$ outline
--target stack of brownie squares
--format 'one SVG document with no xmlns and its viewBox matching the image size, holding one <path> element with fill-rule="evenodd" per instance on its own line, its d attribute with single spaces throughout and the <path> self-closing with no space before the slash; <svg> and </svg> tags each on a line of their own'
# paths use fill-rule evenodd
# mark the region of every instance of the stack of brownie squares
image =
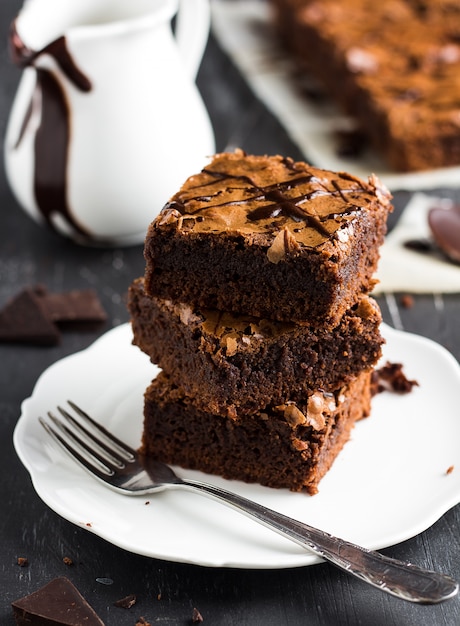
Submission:
<svg viewBox="0 0 460 626">
<path fill-rule="evenodd" d="M 128 302 L 135 344 L 162 370 L 145 392 L 142 453 L 164 462 L 228 478 L 314 494 L 320 481 L 348 439 L 356 421 L 370 414 L 372 372 L 381 354 L 380 313 L 377 303 L 369 296 L 391 205 L 389 193 L 374 175 L 366 182 L 347 174 L 323 170 L 279 156 L 250 156 L 239 150 L 216 155 L 200 173 L 190 177 L 150 225 L 145 242 L 146 274 L 131 284 Z"/>
</svg>

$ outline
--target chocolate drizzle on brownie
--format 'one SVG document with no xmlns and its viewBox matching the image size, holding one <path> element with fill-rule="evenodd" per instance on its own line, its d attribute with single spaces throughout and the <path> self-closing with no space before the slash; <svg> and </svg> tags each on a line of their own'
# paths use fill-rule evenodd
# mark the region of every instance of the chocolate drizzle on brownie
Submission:
<svg viewBox="0 0 460 626">
<path fill-rule="evenodd" d="M 251 157 L 250 167 L 240 168 L 240 161 L 247 157 L 239 150 L 232 155 L 217 155 L 213 163 L 191 179 L 172 199 L 164 208 L 157 225 L 173 224 L 179 228 L 185 227 L 197 231 L 217 231 L 222 230 L 240 232 L 257 231 L 273 237 L 287 228 L 294 239 L 300 244 L 315 247 L 334 237 L 335 233 L 346 226 L 360 211 L 363 205 L 363 196 L 372 196 L 372 183 L 368 185 L 356 178 L 338 173 L 330 178 L 324 178 L 324 172 L 286 158 L 274 157 L 278 171 L 278 180 L 275 184 L 271 183 L 266 170 L 266 157 Z M 382 186 L 382 195 L 388 192 Z"/>
</svg>

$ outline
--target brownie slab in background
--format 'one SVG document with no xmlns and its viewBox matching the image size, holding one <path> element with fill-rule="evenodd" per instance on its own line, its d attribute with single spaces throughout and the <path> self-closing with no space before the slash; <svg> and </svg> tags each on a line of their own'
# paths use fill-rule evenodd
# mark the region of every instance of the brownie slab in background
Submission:
<svg viewBox="0 0 460 626">
<path fill-rule="evenodd" d="M 271 0 L 274 7 L 274 21 L 283 43 L 307 72 L 311 74 L 333 99 L 356 120 L 360 131 L 366 135 L 378 153 L 397 171 L 416 171 L 460 164 L 460 48 L 458 34 L 460 30 L 460 13 L 456 2 L 419 2 L 415 0 L 393 0 L 389 2 L 375 2 L 371 0 Z"/>
<path fill-rule="evenodd" d="M 207 167 L 187 180 L 149 227 L 145 243 L 145 289 L 149 295 L 198 307 L 242 313 L 257 317 L 285 321 L 303 321 L 333 329 L 346 311 L 355 304 L 361 295 L 370 292 L 386 228 L 386 217 L 391 208 L 389 191 L 372 175 L 367 183 L 346 173 L 333 173 L 279 156 L 250 156 L 238 151 L 216 155 Z"/>
<path fill-rule="evenodd" d="M 383 340 L 380 333 L 381 313 L 373 298 L 364 295 L 343 317 L 339 325 L 333 330 L 296 323 L 280 322 L 206 309 L 193 309 L 188 305 L 161 300 L 145 295 L 141 277 L 131 285 L 128 299 L 135 344 L 149 356 L 154 364 L 158 364 L 186 395 L 194 397 L 194 403 L 202 409 L 234 417 L 262 409 L 269 403 L 278 404 L 301 397 L 319 388 L 330 392 L 349 382 L 364 370 L 370 370 L 380 358 Z"/>
<path fill-rule="evenodd" d="M 285 488 L 295 491 L 305 491 L 312 495 L 318 492 L 318 484 L 330 467 L 348 439 L 355 422 L 370 413 L 370 372 L 364 372 L 348 385 L 331 394 L 318 390 L 302 402 L 270 406 L 255 414 L 232 418 L 203 411 L 195 406 L 193 398 L 185 395 L 162 372 L 152 383 L 145 393 L 144 426 L 141 452 L 153 458 L 167 463 L 247 482 L 255 482 L 272 488 Z"/>
</svg>

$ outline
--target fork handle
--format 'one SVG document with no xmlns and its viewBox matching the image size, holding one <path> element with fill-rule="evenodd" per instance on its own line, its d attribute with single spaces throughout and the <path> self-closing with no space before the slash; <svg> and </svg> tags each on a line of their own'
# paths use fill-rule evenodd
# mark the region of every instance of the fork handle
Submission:
<svg viewBox="0 0 460 626">
<path fill-rule="evenodd" d="M 458 583 L 448 576 L 388 557 L 333 536 L 323 531 L 288 517 L 271 509 L 213 485 L 186 479 L 177 485 L 213 498 L 248 516 L 309 550 L 338 567 L 368 583 L 390 594 L 409 601 L 424 604 L 435 604 L 452 597 L 458 593 Z"/>
</svg>

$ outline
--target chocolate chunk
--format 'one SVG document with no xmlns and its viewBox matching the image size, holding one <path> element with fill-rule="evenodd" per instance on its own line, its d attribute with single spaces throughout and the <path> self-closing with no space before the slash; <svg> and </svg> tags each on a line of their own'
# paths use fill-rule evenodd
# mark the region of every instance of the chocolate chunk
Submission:
<svg viewBox="0 0 460 626">
<path fill-rule="evenodd" d="M 107 319 L 107 315 L 102 307 L 95 291 L 91 289 L 83 290 L 75 290 L 63 293 L 50 293 L 42 284 L 26 288 L 8 302 L 0 313 L 0 342 L 25 343 L 36 345 L 52 346 L 58 344 L 61 338 L 60 329 L 93 330 Z"/>
<path fill-rule="evenodd" d="M 453 205 L 449 209 L 437 207 L 431 208 L 428 214 L 428 221 L 434 240 L 438 246 L 452 262 L 460 263 L 460 205 Z"/>
<path fill-rule="evenodd" d="M 84 325 L 97 325 L 107 320 L 107 315 L 102 307 L 95 291 L 91 289 L 85 290 L 75 290 L 64 293 L 46 293 L 42 299 L 42 305 L 47 314 L 50 319 L 60 325 L 69 325 L 81 327 Z"/>
<path fill-rule="evenodd" d="M 0 313 L 0 341 L 4 342 L 21 343 L 25 343 L 50 346 L 59 344 L 60 339 L 60 332 L 46 314 L 41 305 L 41 292 L 40 288 L 27 288 L 11 300 Z"/>
<path fill-rule="evenodd" d="M 53 580 L 43 587 L 29 595 L 12 603 L 13 611 L 17 626 L 31 626 L 35 625 L 46 626 L 84 626 L 104 626 L 104 623 L 74 586 L 68 578 L 62 577 Z"/>
</svg>

